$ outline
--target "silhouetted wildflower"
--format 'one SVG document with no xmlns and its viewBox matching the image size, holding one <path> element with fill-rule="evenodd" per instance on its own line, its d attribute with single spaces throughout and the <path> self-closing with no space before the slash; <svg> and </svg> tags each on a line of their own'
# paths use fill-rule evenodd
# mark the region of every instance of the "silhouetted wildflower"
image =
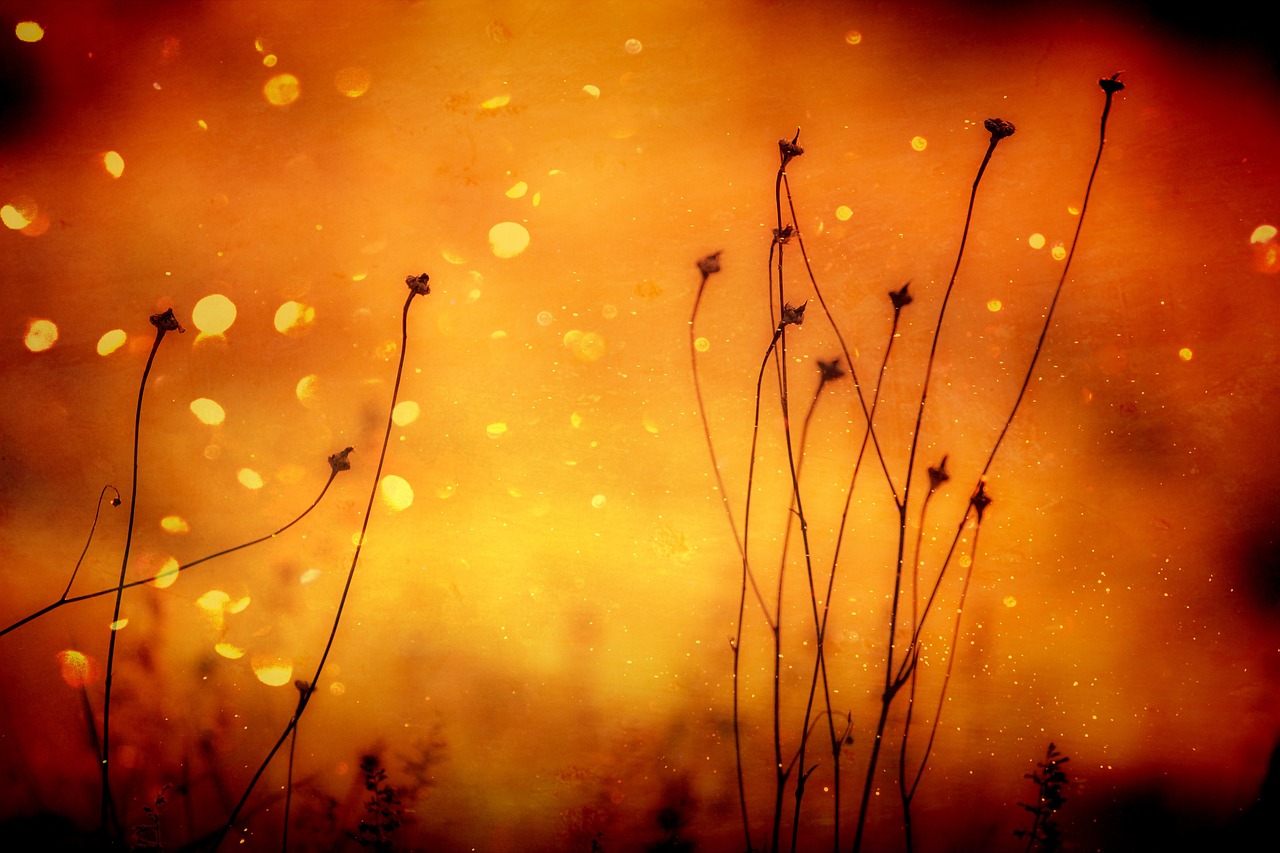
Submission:
<svg viewBox="0 0 1280 853">
<path fill-rule="evenodd" d="M 150 315 L 149 319 L 152 325 L 162 332 L 176 331 L 183 334 L 185 330 L 181 325 L 177 319 L 172 308 L 168 308 L 163 312 L 156 314 Z"/>
<path fill-rule="evenodd" d="M 949 454 L 944 454 L 941 461 L 937 467 L 929 466 L 928 473 L 930 484 L 930 492 L 934 491 L 951 478 L 946 469 Z"/>
<path fill-rule="evenodd" d="M 978 522 L 981 523 L 985 509 L 992 503 L 992 500 L 987 494 L 985 490 L 985 481 L 980 481 L 977 490 L 971 498 L 970 502 L 977 512 Z"/>
<path fill-rule="evenodd" d="M 347 447 L 338 453 L 329 456 L 328 461 L 334 474 L 343 471 L 349 470 L 351 466 L 349 459 L 349 454 L 355 449 L 351 446 Z"/>
<path fill-rule="evenodd" d="M 780 138 L 778 145 L 780 150 L 783 169 L 795 157 L 802 155 L 805 150 L 797 144 L 800 132 L 798 127 L 796 133 L 791 142 Z"/>
<path fill-rule="evenodd" d="M 913 302 L 914 298 L 908 291 L 910 280 L 897 291 L 890 291 L 888 294 L 895 312 L 895 314 L 907 305 Z"/>
<path fill-rule="evenodd" d="M 1014 134 L 1016 130 L 1015 126 L 1011 122 L 998 118 L 988 118 L 984 123 L 984 127 L 990 132 L 993 140 L 999 140 L 1010 136 Z"/>
<path fill-rule="evenodd" d="M 718 251 L 701 259 L 697 262 L 697 266 L 701 273 L 704 282 L 713 274 L 720 271 L 719 257 L 722 252 Z"/>
<path fill-rule="evenodd" d="M 1109 78 L 1103 78 L 1099 80 L 1099 84 L 1103 91 L 1109 95 L 1111 95 L 1125 88 L 1125 84 L 1118 79 L 1122 72 L 1117 72 Z"/>
<path fill-rule="evenodd" d="M 800 326 L 803 322 L 807 303 L 802 303 L 798 306 L 792 306 L 788 301 L 782 308 L 780 327 L 788 325 L 793 325 Z"/>
<path fill-rule="evenodd" d="M 840 359 L 837 357 L 829 362 L 819 359 L 817 362 L 820 372 L 821 382 L 834 381 L 846 375 L 844 370 L 840 365 Z"/>
<path fill-rule="evenodd" d="M 430 293 L 430 288 L 428 284 L 429 278 L 428 274 L 424 273 L 417 276 L 406 276 L 406 284 L 415 295 L 426 295 Z"/>
</svg>

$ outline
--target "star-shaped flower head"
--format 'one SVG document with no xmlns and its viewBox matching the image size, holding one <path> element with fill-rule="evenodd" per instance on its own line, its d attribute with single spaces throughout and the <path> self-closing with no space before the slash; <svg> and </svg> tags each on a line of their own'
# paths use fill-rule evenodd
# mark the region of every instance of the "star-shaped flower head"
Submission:
<svg viewBox="0 0 1280 853">
<path fill-rule="evenodd" d="M 176 331 L 183 334 L 185 330 L 178 321 L 171 307 L 163 312 L 156 314 L 150 315 L 149 319 L 152 325 L 162 332 Z"/>
<path fill-rule="evenodd" d="M 895 312 L 895 314 L 914 300 L 913 296 L 908 292 L 910 281 L 909 281 L 896 291 L 890 291 L 888 294 Z"/>
<path fill-rule="evenodd" d="M 713 274 L 721 270 L 719 259 L 721 252 L 718 251 L 698 260 L 697 266 L 701 273 L 704 282 Z"/>
<path fill-rule="evenodd" d="M 353 451 L 353 447 L 349 446 L 343 450 L 328 457 L 328 461 L 334 474 L 343 471 L 350 470 L 351 466 L 349 459 L 349 454 Z"/>
<path fill-rule="evenodd" d="M 802 303 L 798 306 L 793 306 L 788 302 L 784 304 L 781 314 L 781 320 L 780 327 L 788 325 L 793 325 L 800 326 L 803 322 L 807 303 Z"/>
<path fill-rule="evenodd" d="M 985 509 L 992 503 L 992 499 L 987 494 L 985 490 L 985 481 L 980 481 L 979 485 L 977 490 L 971 498 L 971 504 L 976 510 L 979 524 L 981 523 Z"/>
<path fill-rule="evenodd" d="M 946 469 L 948 458 L 948 454 L 944 454 L 941 461 L 937 467 L 930 466 L 928 469 L 928 475 L 930 483 L 930 493 L 934 491 L 951 478 Z"/>
<path fill-rule="evenodd" d="M 1102 89 L 1107 95 L 1111 95 L 1125 88 L 1125 84 L 1118 79 L 1122 72 L 1117 72 L 1109 78 L 1103 78 L 1099 80 L 1099 84 Z"/>
</svg>

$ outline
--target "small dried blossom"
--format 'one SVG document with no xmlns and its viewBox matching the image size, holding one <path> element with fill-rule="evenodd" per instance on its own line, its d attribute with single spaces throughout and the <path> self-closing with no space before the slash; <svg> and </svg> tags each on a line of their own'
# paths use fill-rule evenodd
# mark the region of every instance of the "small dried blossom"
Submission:
<svg viewBox="0 0 1280 853">
<path fill-rule="evenodd" d="M 156 314 L 150 315 L 149 319 L 152 325 L 162 332 L 176 331 L 183 334 L 185 330 L 181 325 L 177 319 L 172 308 L 168 308 L 163 312 Z"/>
<path fill-rule="evenodd" d="M 719 259 L 721 252 L 717 251 L 697 261 L 697 266 L 701 273 L 704 281 L 713 274 L 721 270 Z"/>
<path fill-rule="evenodd" d="M 984 126 L 991 134 L 992 140 L 995 141 L 1008 137 L 1014 134 L 1016 129 L 1012 123 L 1000 118 L 989 118 L 984 121 Z"/>
<path fill-rule="evenodd" d="M 930 466 L 928 469 L 928 475 L 930 483 L 930 492 L 934 491 L 951 478 L 946 469 L 949 454 L 944 454 L 941 461 L 937 467 Z"/>
<path fill-rule="evenodd" d="M 794 225 L 789 224 L 781 229 L 773 228 L 773 234 L 775 242 L 779 244 L 786 244 L 795 233 Z"/>
<path fill-rule="evenodd" d="M 803 322 L 807 303 L 802 303 L 798 306 L 793 306 L 788 302 L 782 307 L 780 328 L 789 325 L 801 326 Z"/>
<path fill-rule="evenodd" d="M 799 127 L 795 135 L 792 140 L 788 141 L 784 139 L 780 139 L 778 143 L 782 161 L 783 168 L 788 164 L 790 160 L 804 153 L 804 149 L 798 145 L 798 140 L 800 132 Z"/>
<path fill-rule="evenodd" d="M 984 511 L 992 502 L 992 498 L 988 496 L 985 490 L 985 481 L 980 481 L 979 485 L 970 502 L 976 511 L 979 525 L 982 522 Z"/>
<path fill-rule="evenodd" d="M 837 357 L 828 362 L 820 359 L 817 362 L 820 372 L 820 378 L 822 383 L 837 380 L 847 374 L 840 365 L 840 359 Z"/>
<path fill-rule="evenodd" d="M 902 308 L 914 301 L 914 297 L 908 292 L 910 281 L 909 281 L 896 291 L 890 291 L 888 294 L 895 312 L 899 312 Z"/>
<path fill-rule="evenodd" d="M 429 274 L 423 273 L 417 276 L 407 276 L 405 280 L 406 284 L 414 295 L 427 295 L 430 293 L 429 280 Z"/>
<path fill-rule="evenodd" d="M 1126 85 L 1118 79 L 1122 72 L 1117 72 L 1109 78 L 1103 78 L 1099 80 L 1099 84 L 1103 91 L 1109 96 L 1124 89 Z"/>
<path fill-rule="evenodd" d="M 328 461 L 334 474 L 343 471 L 350 470 L 351 466 L 349 459 L 349 455 L 354 449 L 351 445 L 342 450 L 328 457 Z"/>
</svg>

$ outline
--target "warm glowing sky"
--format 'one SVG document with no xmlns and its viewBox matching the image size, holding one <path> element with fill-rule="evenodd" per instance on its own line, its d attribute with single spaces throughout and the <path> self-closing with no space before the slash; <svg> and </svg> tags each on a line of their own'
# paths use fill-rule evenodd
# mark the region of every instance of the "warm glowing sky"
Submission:
<svg viewBox="0 0 1280 853">
<path fill-rule="evenodd" d="M 1280 315 L 1280 77 L 1246 40 L 1196 38 L 1147 18 L 1092 10 L 844 3 L 0 3 L 0 368 L 0 627 L 56 599 L 67 585 L 104 484 L 128 493 L 137 384 L 154 335 L 146 316 L 172 306 L 187 333 L 165 337 L 147 387 L 130 577 L 163 576 L 125 594 L 111 726 L 123 819 L 130 826 L 164 783 L 189 787 L 168 806 L 171 837 L 186 840 L 220 822 L 297 703 L 291 683 L 316 667 L 363 519 L 394 381 L 406 274 L 429 272 L 433 293 L 415 302 L 392 439 L 349 604 L 298 746 L 299 821 L 322 835 L 321 791 L 357 819 L 359 756 L 378 750 L 394 770 L 421 744 L 443 741 L 411 838 L 442 849 L 543 850 L 637 849 L 668 837 L 654 814 L 674 807 L 701 850 L 741 849 L 730 718 L 730 663 L 741 563 L 713 481 L 690 378 L 687 329 L 702 255 L 723 251 L 698 320 L 705 401 L 735 512 L 742 513 L 756 373 L 771 332 L 765 294 L 778 138 L 800 131 L 806 153 L 788 169 L 811 265 L 866 377 L 874 376 L 890 325 L 885 291 L 913 281 L 876 427 L 899 482 L 928 346 L 991 115 L 1018 125 L 989 166 L 941 343 L 920 445 L 922 463 L 948 453 L 958 487 L 930 509 L 925 563 L 941 554 L 1019 386 L 1073 233 L 1098 134 L 1099 77 L 1124 72 L 1084 233 L 1037 374 L 989 480 L 992 495 L 944 719 L 918 806 L 920 849 L 1013 848 L 1031 764 L 1052 740 L 1071 756 L 1076 787 L 1061 818 L 1070 839 L 1123 850 L 1135 825 L 1188 832 L 1230 821 L 1257 796 L 1277 732 L 1277 319 Z M 104 597 L 60 610 L 0 639 L 0 820 L 56 811 L 92 829 L 99 813 L 96 761 L 77 684 L 98 710 L 112 601 Z M 855 716 L 847 784 L 857 787 L 879 702 L 896 521 L 882 480 L 867 479 L 852 503 L 857 550 L 835 592 L 827 652 L 839 706 Z M 828 390 L 814 418 L 805 467 L 814 555 L 828 562 L 859 433 L 845 385 Z M 749 610 L 743 674 L 751 792 L 763 839 L 770 760 L 768 629 Z M 752 538 L 763 577 L 774 579 L 788 497 L 776 402 L 765 403 Z M 838 344 L 816 309 L 790 336 L 794 421 Z M 789 714 L 802 703 L 813 636 L 801 564 L 787 587 Z M 127 505 L 104 512 L 73 591 L 113 586 L 126 536 Z M 330 472 L 325 458 L 351 444 L 352 461 L 311 516 L 276 539 L 174 576 L 172 567 L 271 532 L 308 507 Z M 282 768 L 274 764 L 249 816 L 252 849 L 278 849 Z M 898 842 L 896 776 L 885 774 L 871 836 L 890 849 Z M 944 664 L 945 632 L 923 656 L 933 687 Z M 796 302 L 813 295 L 799 266 L 788 273 Z M 808 825 L 817 850 L 827 837 L 816 805 Z"/>
</svg>

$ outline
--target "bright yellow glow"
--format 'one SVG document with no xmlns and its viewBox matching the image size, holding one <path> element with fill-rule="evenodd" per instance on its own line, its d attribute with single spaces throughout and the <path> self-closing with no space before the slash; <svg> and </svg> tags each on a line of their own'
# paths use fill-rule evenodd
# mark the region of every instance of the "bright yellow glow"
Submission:
<svg viewBox="0 0 1280 853">
<path fill-rule="evenodd" d="M 180 569 L 180 565 L 175 558 L 169 557 L 154 577 L 153 584 L 156 588 L 164 589 L 172 586 L 176 581 L 178 577 Z"/>
<path fill-rule="evenodd" d="M 523 225 L 513 222 L 500 222 L 492 227 L 489 232 L 489 240 L 494 254 L 500 258 L 512 258 L 522 253 L 528 246 L 530 242 L 530 235 L 528 231 Z"/>
<path fill-rule="evenodd" d="M 40 24 L 34 21 L 22 21 L 17 24 L 15 28 L 15 34 L 20 41 L 31 43 L 39 42 L 44 36 L 44 29 Z"/>
<path fill-rule="evenodd" d="M 581 333 L 570 348 L 574 357 L 581 361 L 591 363 L 599 360 L 607 354 L 607 343 L 603 336 L 595 332 Z"/>
<path fill-rule="evenodd" d="M 214 426 L 222 424 L 225 419 L 225 410 L 216 402 L 207 398 L 198 398 L 190 403 L 189 408 L 198 419 L 204 424 Z"/>
<path fill-rule="evenodd" d="M 580 412 L 575 411 L 570 414 L 570 422 L 572 427 L 576 428 L 580 428 L 583 422 L 583 418 Z"/>
<path fill-rule="evenodd" d="M 192 322 L 200 333 L 206 335 L 221 335 L 234 323 L 237 313 L 236 307 L 232 301 L 223 294 L 211 294 L 199 300 L 194 306 L 191 316 Z"/>
<path fill-rule="evenodd" d="M 282 686 L 291 683 L 293 670 L 291 662 L 286 659 L 278 657 L 255 655 L 252 659 L 252 667 L 257 678 L 264 684 L 270 686 Z"/>
<path fill-rule="evenodd" d="M 1193 352 L 1189 347 L 1184 347 L 1179 350 L 1179 358 L 1184 361 L 1190 361 L 1193 357 Z"/>
<path fill-rule="evenodd" d="M 1016 606 L 1017 602 L 1016 598 L 1011 595 L 1004 597 L 1003 601 L 1004 605 L 1008 608 L 1012 608 Z"/>
<path fill-rule="evenodd" d="M 234 614 L 238 614 L 247 608 L 251 601 L 250 597 L 246 596 L 233 602 L 229 602 L 226 607 L 227 612 Z"/>
<path fill-rule="evenodd" d="M 1065 248 L 1060 242 L 1051 249 L 1051 254 L 1054 259 L 1060 261 L 1065 259 L 1067 253 Z"/>
<path fill-rule="evenodd" d="M 125 165 L 123 158 L 117 151 L 107 151 L 102 156 L 102 160 L 105 170 L 114 178 L 120 178 L 123 173 Z"/>
<path fill-rule="evenodd" d="M 204 130 L 208 130 L 208 126 L 207 122 L 201 119 L 202 120 L 197 120 L 197 125 L 200 129 Z"/>
<path fill-rule="evenodd" d="M 628 54 L 635 55 L 641 52 L 643 48 L 642 43 L 637 39 L 633 38 L 627 40 L 624 45 L 624 49 Z"/>
<path fill-rule="evenodd" d="M 488 110 L 492 110 L 500 108 L 507 105 L 510 101 L 510 95 L 502 94 L 489 98 L 481 103 L 482 108 Z"/>
<path fill-rule="evenodd" d="M 925 150 L 928 144 L 926 138 L 919 136 L 914 136 L 910 143 L 912 148 L 917 152 L 921 152 Z"/>
<path fill-rule="evenodd" d="M 262 60 L 262 64 L 266 67 L 270 68 L 275 66 L 278 62 L 278 57 L 273 54 L 266 54 Z"/>
<path fill-rule="evenodd" d="M 109 624 L 109 630 L 114 631 L 118 631 L 124 629 L 129 622 L 129 618 L 123 618 Z"/>
<path fill-rule="evenodd" d="M 840 205 L 836 210 L 835 214 L 837 219 L 840 221 L 848 221 L 852 216 L 853 212 L 851 208 L 846 205 Z"/>
<path fill-rule="evenodd" d="M 315 320 L 315 308 L 295 301 L 289 301 L 284 303 L 278 308 L 274 318 L 274 325 L 277 331 L 283 334 L 295 333 L 303 330 Z"/>
<path fill-rule="evenodd" d="M 600 94 L 600 89 L 596 85 L 588 84 L 583 86 L 582 90 L 592 98 L 599 98 Z"/>
<path fill-rule="evenodd" d="M 269 79 L 263 88 L 264 97 L 271 104 L 277 106 L 287 106 L 297 100 L 300 95 L 300 82 L 294 74 L 284 73 Z"/>
<path fill-rule="evenodd" d="M 413 401 L 404 401 L 397 404 L 394 408 L 392 414 L 392 418 L 395 424 L 399 426 L 406 426 L 414 422 L 420 415 L 420 405 Z"/>
<path fill-rule="evenodd" d="M 69 686 L 77 688 L 84 687 L 91 681 L 93 668 L 91 659 L 81 652 L 68 649 L 57 653 L 56 657 L 60 664 L 61 676 Z"/>
<path fill-rule="evenodd" d="M 322 573 L 320 570 L 313 568 L 309 568 L 302 573 L 299 580 L 300 584 L 305 585 L 312 583 L 320 577 Z"/>
<path fill-rule="evenodd" d="M 1258 225 L 1252 233 L 1250 238 L 1250 242 L 1255 244 L 1266 243 L 1271 241 L 1277 237 L 1277 227 L 1268 224 Z"/>
<path fill-rule="evenodd" d="M 335 75 L 334 84 L 337 91 L 346 97 L 354 99 L 360 97 L 369 90 L 371 83 L 371 75 L 368 70 L 358 67 L 346 67 L 339 70 Z"/>
<path fill-rule="evenodd" d="M 695 349 L 699 352 L 707 352 L 710 348 L 711 345 L 709 340 L 705 337 L 699 337 L 695 340 L 694 345 Z"/>
<path fill-rule="evenodd" d="M 524 196 L 527 192 L 528 188 L 528 184 L 523 181 L 519 181 L 506 191 L 505 195 L 510 198 L 519 198 Z"/>
<path fill-rule="evenodd" d="M 862 34 L 856 30 L 849 30 L 845 35 L 845 40 L 848 45 L 859 45 L 862 39 Z"/>
<path fill-rule="evenodd" d="M 1034 249 L 1042 249 L 1046 243 L 1046 239 L 1042 233 L 1033 233 L 1028 239 L 1028 244 Z"/>
<path fill-rule="evenodd" d="M 990 299 L 987 304 L 987 309 L 991 312 L 997 312 L 1001 310 L 1002 306 L 1002 302 L 998 299 Z"/>
<path fill-rule="evenodd" d="M 101 356 L 106 356 L 118 350 L 127 340 L 127 335 L 122 329 L 114 329 L 102 335 L 97 344 L 97 353 Z"/>
<path fill-rule="evenodd" d="M 164 516 L 160 521 L 160 525 L 163 530 L 171 534 L 180 535 L 190 532 L 190 526 L 187 520 L 177 515 Z"/>
<path fill-rule="evenodd" d="M 32 352 L 39 352 L 48 350 L 54 346 L 59 336 L 59 331 L 57 325 L 48 319 L 33 319 L 28 324 L 24 340 L 25 346 Z"/>
<path fill-rule="evenodd" d="M 237 478 L 240 483 L 247 488 L 253 490 L 257 490 L 262 488 L 264 484 L 263 478 L 254 470 L 247 468 L 242 468 L 237 473 Z"/>
<path fill-rule="evenodd" d="M 1079 215 L 1079 208 L 1071 204 L 1067 209 L 1068 214 L 1074 216 Z"/>
<path fill-rule="evenodd" d="M 5 204 L 0 209 L 0 221 L 9 228 L 15 230 L 20 230 L 29 226 L 35 220 L 35 210 L 33 206 L 24 205 L 20 207 L 13 204 Z"/>
<path fill-rule="evenodd" d="M 297 384 L 295 390 L 296 395 L 300 401 L 309 408 L 316 408 L 320 403 L 319 376 L 312 374 L 302 378 Z"/>
<path fill-rule="evenodd" d="M 385 475 L 380 483 L 380 487 L 384 503 L 392 510 L 399 511 L 406 509 L 413 504 L 414 496 L 413 489 L 407 481 L 398 475 Z"/>
<path fill-rule="evenodd" d="M 602 494 L 598 494 L 592 497 L 591 503 L 592 507 L 598 509 L 603 508 L 607 502 L 606 496 Z"/>
<path fill-rule="evenodd" d="M 240 659 L 245 653 L 244 649 L 227 642 L 218 642 L 214 647 L 217 654 L 225 658 L 233 660 Z"/>
<path fill-rule="evenodd" d="M 496 422 L 488 425 L 486 431 L 489 437 L 496 438 L 506 433 L 507 431 L 507 424 L 502 422 Z"/>
</svg>

